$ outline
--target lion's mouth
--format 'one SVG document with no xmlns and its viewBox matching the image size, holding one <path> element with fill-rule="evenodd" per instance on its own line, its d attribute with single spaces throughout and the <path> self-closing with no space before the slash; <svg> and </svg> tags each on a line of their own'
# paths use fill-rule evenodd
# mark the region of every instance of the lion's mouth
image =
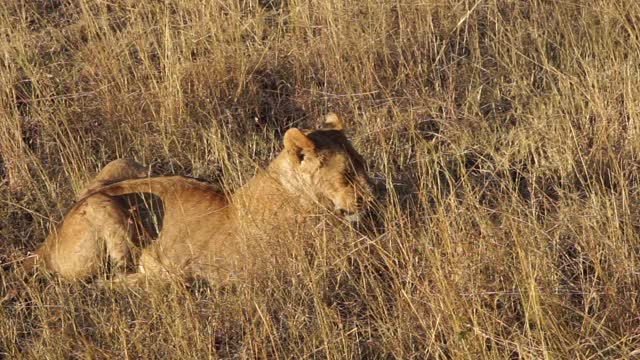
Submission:
<svg viewBox="0 0 640 360">
<path fill-rule="evenodd" d="M 343 209 L 337 209 L 337 214 L 348 222 L 353 224 L 359 222 L 361 217 L 358 211 L 351 211 Z"/>
<path fill-rule="evenodd" d="M 356 212 L 356 213 L 349 214 L 345 216 L 344 215 L 344 219 L 350 223 L 356 223 L 360 221 L 360 217 L 359 213 Z"/>
</svg>

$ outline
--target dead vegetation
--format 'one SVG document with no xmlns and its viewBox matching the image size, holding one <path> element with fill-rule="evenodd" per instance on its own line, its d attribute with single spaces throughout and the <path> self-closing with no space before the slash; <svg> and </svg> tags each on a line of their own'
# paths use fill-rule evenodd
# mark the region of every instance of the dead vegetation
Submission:
<svg viewBox="0 0 640 360">
<path fill-rule="evenodd" d="M 37 247 L 91 175 L 110 160 L 126 156 L 151 165 L 158 174 L 196 175 L 235 190 L 276 152 L 288 127 L 313 127 L 325 112 L 336 111 L 348 122 L 354 144 L 369 162 L 371 175 L 386 186 L 382 227 L 375 235 L 329 226 L 276 239 L 282 247 L 266 274 L 236 286 L 196 283 L 159 290 L 112 291 L 93 284 L 71 284 L 49 276 L 20 283 L 9 273 L 1 272 L 0 298 L 10 295 L 0 309 L 0 353 L 10 358 L 159 358 L 241 357 L 246 358 L 634 358 L 640 356 L 640 267 L 638 161 L 640 154 L 640 5 L 636 0 L 596 1 L 279 1 L 170 1 L 8 0 L 0 3 L 0 254 L 5 262 L 18 258 Z"/>
</svg>

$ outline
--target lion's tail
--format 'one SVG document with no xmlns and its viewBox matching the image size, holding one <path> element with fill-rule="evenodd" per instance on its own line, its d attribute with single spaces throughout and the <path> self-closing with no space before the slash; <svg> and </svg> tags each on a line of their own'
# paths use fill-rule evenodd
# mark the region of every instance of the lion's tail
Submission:
<svg viewBox="0 0 640 360">
<path fill-rule="evenodd" d="M 99 193 L 111 196 L 123 195 L 133 193 L 148 193 L 153 194 L 162 198 L 168 193 L 176 188 L 183 179 L 181 176 L 173 176 L 171 177 L 155 177 L 125 180 L 98 189 L 87 194 L 84 198 Z"/>
</svg>

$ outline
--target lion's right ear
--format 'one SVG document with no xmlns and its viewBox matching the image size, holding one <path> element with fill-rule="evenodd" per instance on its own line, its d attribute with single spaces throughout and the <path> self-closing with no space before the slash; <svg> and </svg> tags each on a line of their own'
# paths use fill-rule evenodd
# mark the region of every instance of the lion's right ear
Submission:
<svg viewBox="0 0 640 360">
<path fill-rule="evenodd" d="M 296 128 L 291 128 L 285 133 L 283 142 L 284 142 L 285 151 L 286 150 L 296 154 L 299 159 L 302 160 L 304 156 L 310 155 L 315 153 L 315 145 L 312 140 L 307 137 L 303 132 Z"/>
</svg>

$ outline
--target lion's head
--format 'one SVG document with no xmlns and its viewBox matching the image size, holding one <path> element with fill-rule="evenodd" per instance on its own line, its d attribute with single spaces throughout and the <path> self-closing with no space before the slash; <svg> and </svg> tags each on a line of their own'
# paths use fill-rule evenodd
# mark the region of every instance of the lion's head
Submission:
<svg viewBox="0 0 640 360">
<path fill-rule="evenodd" d="M 336 211 L 350 221 L 356 221 L 362 211 L 370 201 L 372 196 L 372 186 L 371 181 L 366 171 L 366 166 L 362 157 L 353 147 L 345 135 L 343 122 L 334 114 L 329 114 L 325 120 L 326 128 L 312 131 L 302 131 L 296 128 L 289 129 L 284 135 L 284 150 L 278 158 L 272 165 L 280 168 L 281 180 L 286 186 L 309 195 L 318 202 L 327 204 L 328 201 Z"/>
</svg>

